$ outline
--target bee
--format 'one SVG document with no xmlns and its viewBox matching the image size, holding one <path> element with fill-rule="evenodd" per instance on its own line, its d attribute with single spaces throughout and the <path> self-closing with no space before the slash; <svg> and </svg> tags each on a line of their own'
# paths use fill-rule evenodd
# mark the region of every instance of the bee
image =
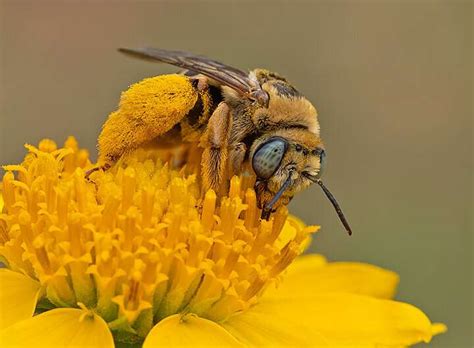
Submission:
<svg viewBox="0 0 474 348">
<path fill-rule="evenodd" d="M 122 95 L 118 111 L 112 113 L 104 124 L 98 140 L 99 158 L 99 167 L 106 170 L 124 154 L 152 140 L 164 146 L 185 142 L 198 144 L 202 148 L 201 167 L 203 190 L 212 189 L 217 193 L 224 192 L 232 175 L 241 174 L 244 168 L 249 168 L 256 175 L 255 188 L 258 207 L 262 210 L 261 219 L 267 219 L 280 205 L 287 205 L 294 195 L 314 183 L 319 185 L 334 207 L 347 232 L 351 234 L 351 229 L 337 201 L 321 180 L 326 154 L 320 135 L 320 128 L 315 107 L 292 85 L 282 75 L 263 69 L 254 69 L 248 73 L 211 59 L 186 52 L 149 48 L 135 49 L 118 49 L 123 53 L 138 58 L 170 64 L 184 69 L 183 74 L 163 75 L 148 79 L 134 85 Z"/>
</svg>

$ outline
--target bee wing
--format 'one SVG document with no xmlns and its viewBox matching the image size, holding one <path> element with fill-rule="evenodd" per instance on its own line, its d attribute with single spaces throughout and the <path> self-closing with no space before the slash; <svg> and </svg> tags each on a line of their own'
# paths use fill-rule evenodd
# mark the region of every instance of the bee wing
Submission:
<svg viewBox="0 0 474 348">
<path fill-rule="evenodd" d="M 148 60 L 163 62 L 202 74 L 218 82 L 235 90 L 250 99 L 258 101 L 261 105 L 268 105 L 268 96 L 266 92 L 262 90 L 258 82 L 250 79 L 246 73 L 241 70 L 202 56 L 192 54 L 188 52 L 167 50 L 154 48 L 146 48 L 132 49 L 120 48 L 119 51 L 128 55 Z"/>
</svg>

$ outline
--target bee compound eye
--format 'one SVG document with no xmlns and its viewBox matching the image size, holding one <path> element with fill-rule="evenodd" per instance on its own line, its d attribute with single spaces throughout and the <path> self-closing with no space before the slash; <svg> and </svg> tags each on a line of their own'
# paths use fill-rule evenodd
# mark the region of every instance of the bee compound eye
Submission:
<svg viewBox="0 0 474 348">
<path fill-rule="evenodd" d="M 287 148 L 287 143 L 282 139 L 277 138 L 273 138 L 258 148 L 254 155 L 252 159 L 252 166 L 257 176 L 262 179 L 268 179 L 273 175 L 280 165 Z"/>
</svg>

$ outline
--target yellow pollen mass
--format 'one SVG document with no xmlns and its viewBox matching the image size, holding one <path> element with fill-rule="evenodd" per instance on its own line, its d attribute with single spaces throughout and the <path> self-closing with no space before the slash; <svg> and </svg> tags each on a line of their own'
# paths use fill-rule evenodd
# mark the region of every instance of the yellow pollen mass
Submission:
<svg viewBox="0 0 474 348">
<path fill-rule="evenodd" d="M 223 322 L 234 314 L 248 309 L 256 303 L 269 284 L 276 281 L 287 267 L 303 250 L 314 227 L 307 227 L 288 217 L 286 206 L 279 209 L 269 221 L 261 221 L 255 194 L 247 178 L 232 177 L 228 196 L 219 199 L 213 191 L 201 192 L 199 178 L 184 168 L 172 168 L 161 160 L 163 153 L 153 149 L 139 149 L 108 170 L 95 172 L 88 181 L 83 175 L 92 166 L 87 151 L 80 149 L 72 136 L 59 150 L 52 140 L 43 140 L 38 147 L 27 145 L 28 153 L 21 165 L 4 166 L 5 172 L 2 183 L 3 209 L 0 215 L 0 255 L 9 268 L 27 275 L 41 284 L 44 301 L 56 307 L 72 307 L 86 309 L 101 316 L 115 332 L 130 332 L 142 339 L 158 321 L 177 313 L 192 313 L 217 322 Z M 284 234 L 283 230 L 291 230 L 291 235 Z"/>
</svg>

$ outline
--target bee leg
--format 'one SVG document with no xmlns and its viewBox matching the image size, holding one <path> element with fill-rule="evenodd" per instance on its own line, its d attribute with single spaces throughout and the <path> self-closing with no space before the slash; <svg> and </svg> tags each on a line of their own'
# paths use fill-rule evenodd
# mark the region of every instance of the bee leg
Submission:
<svg viewBox="0 0 474 348">
<path fill-rule="evenodd" d="M 84 176 L 86 180 L 91 181 L 90 176 L 93 173 L 101 169 L 101 167 L 99 166 L 92 168 L 86 171 Z"/>
<path fill-rule="evenodd" d="M 84 176 L 87 181 L 91 181 L 90 176 L 93 173 L 100 170 L 106 171 L 107 170 L 112 166 L 109 164 L 104 164 L 106 165 L 98 166 L 97 166 L 86 171 Z"/>
<path fill-rule="evenodd" d="M 201 145 L 204 149 L 201 162 L 204 193 L 209 189 L 213 189 L 219 197 L 224 192 L 228 183 L 226 179 L 228 175 L 227 170 L 228 166 L 227 162 L 228 158 L 228 142 L 231 125 L 231 115 L 229 111 L 229 107 L 225 103 L 221 102 L 210 117 L 206 131 L 201 139 Z"/>
<path fill-rule="evenodd" d="M 272 210 L 267 209 L 263 209 L 261 213 L 261 218 L 262 220 L 266 220 L 268 221 L 272 212 Z"/>
<path fill-rule="evenodd" d="M 230 166 L 231 176 L 240 174 L 242 170 L 242 166 L 245 159 L 245 156 L 247 151 L 247 147 L 245 143 L 240 142 L 232 146 L 230 151 L 229 158 L 230 158 L 229 162 Z"/>
</svg>

